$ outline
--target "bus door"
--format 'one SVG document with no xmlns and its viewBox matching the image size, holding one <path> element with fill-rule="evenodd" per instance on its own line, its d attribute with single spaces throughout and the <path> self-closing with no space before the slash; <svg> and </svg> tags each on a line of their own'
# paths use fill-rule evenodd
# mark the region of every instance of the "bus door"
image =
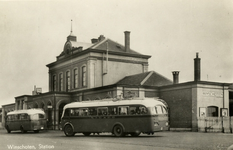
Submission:
<svg viewBox="0 0 233 150">
<path fill-rule="evenodd" d="M 11 130 L 20 130 L 20 124 L 19 119 L 20 115 L 18 114 L 14 114 L 16 115 L 12 115 L 12 120 L 10 121 L 10 125 L 9 126 Z"/>
<path fill-rule="evenodd" d="M 7 126 L 11 129 L 15 127 L 13 127 L 13 122 L 15 115 L 7 115 L 6 120 L 6 125 L 5 123 L 6 128 Z"/>
<path fill-rule="evenodd" d="M 98 109 L 97 107 L 97 112 L 98 118 L 97 116 L 98 122 L 97 120 L 96 125 L 98 129 L 96 130 L 101 131 L 103 132 L 109 128 L 109 123 L 108 114 L 109 116 L 108 111 L 108 107 L 99 107 Z"/>
<path fill-rule="evenodd" d="M 74 109 L 70 109 L 70 119 L 69 117 L 70 122 L 74 127 L 75 129 L 74 130 L 78 132 L 81 131 L 82 131 L 84 123 L 83 123 L 85 119 L 84 120 L 85 113 L 86 115 L 85 109 L 81 108 L 72 108 Z"/>
<path fill-rule="evenodd" d="M 22 126 L 24 130 L 31 130 L 31 126 L 30 119 L 29 115 L 25 113 L 26 114 L 20 114 L 20 123 Z"/>
</svg>

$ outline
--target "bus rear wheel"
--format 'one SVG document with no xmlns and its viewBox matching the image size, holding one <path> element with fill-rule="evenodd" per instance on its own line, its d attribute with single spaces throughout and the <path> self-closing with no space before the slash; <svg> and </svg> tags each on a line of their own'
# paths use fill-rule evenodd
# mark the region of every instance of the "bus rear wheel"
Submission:
<svg viewBox="0 0 233 150">
<path fill-rule="evenodd" d="M 136 137 L 140 135 L 142 133 L 140 132 L 134 132 L 132 133 L 129 134 L 133 137 Z"/>
<path fill-rule="evenodd" d="M 39 133 L 39 130 L 34 130 L 34 133 Z"/>
<path fill-rule="evenodd" d="M 83 134 L 86 136 L 88 136 L 92 133 L 88 132 L 85 132 Z"/>
<path fill-rule="evenodd" d="M 21 133 L 26 133 L 26 132 L 22 126 L 20 127 Z"/>
<path fill-rule="evenodd" d="M 64 129 L 64 131 L 65 135 L 71 137 L 69 136 L 74 136 L 74 134 L 75 134 L 71 125 L 66 125 Z"/>
<path fill-rule="evenodd" d="M 114 126 L 113 130 L 113 134 L 118 137 L 124 136 L 125 135 L 123 129 L 124 128 L 120 125 L 115 125 L 117 126 Z"/>
</svg>

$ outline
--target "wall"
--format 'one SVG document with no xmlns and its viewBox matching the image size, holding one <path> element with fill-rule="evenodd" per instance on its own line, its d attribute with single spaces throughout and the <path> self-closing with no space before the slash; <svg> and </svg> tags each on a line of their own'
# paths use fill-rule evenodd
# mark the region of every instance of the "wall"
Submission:
<svg viewBox="0 0 233 150">
<path fill-rule="evenodd" d="M 2 127 L 6 126 L 5 125 L 5 116 L 8 112 L 16 110 L 15 109 L 15 103 L 11 104 L 5 105 L 2 105 Z"/>
<path fill-rule="evenodd" d="M 192 127 L 192 89 L 189 87 L 180 87 L 178 88 L 163 88 L 160 92 L 160 98 L 166 101 L 169 107 L 169 114 L 170 128 L 184 128 L 191 129 Z"/>
<path fill-rule="evenodd" d="M 209 106 L 217 106 L 218 108 L 218 117 L 221 117 L 220 111 L 221 113 L 221 108 L 227 108 L 228 110 L 228 115 L 229 113 L 229 96 L 228 87 L 224 87 L 224 90 L 222 85 L 210 85 L 198 84 L 198 91 L 197 89 L 198 94 L 197 101 L 198 117 L 200 117 L 200 108 L 206 108 Z M 208 117 L 207 115 L 206 117 Z"/>
</svg>

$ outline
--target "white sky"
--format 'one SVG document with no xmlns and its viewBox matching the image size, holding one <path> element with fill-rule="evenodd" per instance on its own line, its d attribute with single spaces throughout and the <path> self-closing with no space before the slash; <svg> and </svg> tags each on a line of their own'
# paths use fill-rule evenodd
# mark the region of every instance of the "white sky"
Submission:
<svg viewBox="0 0 233 150">
<path fill-rule="evenodd" d="M 180 71 L 179 78 L 181 82 L 194 81 L 194 65 L 193 60 L 198 52 L 201 59 L 201 80 L 208 81 L 233 83 L 233 0 L 194 0 L 190 1 L 184 0 L 94 0 L 81 0 L 47 1 L 43 1 L 0 1 L 0 105 L 14 103 L 15 97 L 27 94 L 31 95 L 34 85 L 42 88 L 43 93 L 48 91 L 48 69 L 46 65 L 55 61 L 57 56 L 62 52 L 67 37 L 70 33 L 71 19 L 73 20 L 73 34 L 77 36 L 77 40 L 81 42 L 90 42 L 90 39 L 95 38 L 102 34 L 106 37 L 124 45 L 124 31 L 131 31 L 130 38 L 131 48 L 143 54 L 153 56 L 149 61 L 149 70 L 153 70 L 172 80 L 172 71 Z"/>
</svg>

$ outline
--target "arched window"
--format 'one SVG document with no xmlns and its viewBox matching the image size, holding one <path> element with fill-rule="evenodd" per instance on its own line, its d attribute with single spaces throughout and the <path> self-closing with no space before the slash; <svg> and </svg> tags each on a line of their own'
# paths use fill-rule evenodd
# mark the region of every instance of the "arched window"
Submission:
<svg viewBox="0 0 233 150">
<path fill-rule="evenodd" d="M 74 88 L 78 88 L 78 69 L 74 69 Z"/>
<path fill-rule="evenodd" d="M 56 75 L 53 75 L 53 79 L 52 88 L 53 91 L 56 91 L 56 86 L 57 82 L 56 79 Z"/>
<path fill-rule="evenodd" d="M 59 91 L 63 91 L 63 74 L 61 72 L 59 75 Z"/>
<path fill-rule="evenodd" d="M 82 69 L 82 86 L 86 86 L 86 66 L 83 66 Z"/>
<path fill-rule="evenodd" d="M 70 71 L 67 71 L 66 74 L 66 91 L 69 91 L 70 89 Z"/>
<path fill-rule="evenodd" d="M 218 107 L 214 106 L 211 106 L 207 107 L 207 117 L 218 117 Z"/>
</svg>

